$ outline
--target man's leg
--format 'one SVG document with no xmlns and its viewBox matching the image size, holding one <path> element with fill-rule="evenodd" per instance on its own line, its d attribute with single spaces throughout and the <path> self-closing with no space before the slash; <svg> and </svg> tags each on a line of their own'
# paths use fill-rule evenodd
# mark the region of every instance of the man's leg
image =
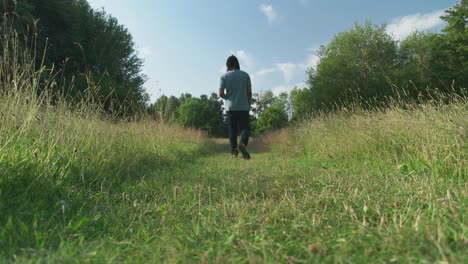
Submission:
<svg viewBox="0 0 468 264">
<path fill-rule="evenodd" d="M 246 148 L 248 144 L 249 140 L 249 112 L 247 111 L 241 111 L 243 112 L 239 112 L 239 127 L 241 131 L 241 142 L 239 146 L 239 150 L 241 151 L 242 155 L 245 160 L 249 160 L 250 159 L 250 155 L 247 150 Z"/>
<path fill-rule="evenodd" d="M 238 130 L 238 120 L 236 112 L 230 111 L 227 112 L 227 113 L 229 128 L 229 137 L 231 149 L 231 154 L 234 154 L 238 146 L 237 140 Z"/>
<path fill-rule="evenodd" d="M 239 128 L 241 132 L 241 142 L 244 146 L 248 146 L 250 133 L 249 114 L 249 112 L 247 111 L 241 111 L 243 112 L 239 112 Z"/>
</svg>

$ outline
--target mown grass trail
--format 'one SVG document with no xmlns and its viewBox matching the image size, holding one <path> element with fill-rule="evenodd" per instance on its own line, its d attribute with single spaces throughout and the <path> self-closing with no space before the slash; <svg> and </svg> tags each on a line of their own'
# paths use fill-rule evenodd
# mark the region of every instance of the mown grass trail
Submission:
<svg viewBox="0 0 468 264">
<path fill-rule="evenodd" d="M 252 144 L 252 160 L 230 159 L 226 140 L 207 140 L 197 133 L 159 124 L 143 123 L 114 124 L 89 117 L 83 119 L 54 112 L 30 119 L 27 128 L 4 130 L 2 140 L 0 194 L 0 254 L 3 261 L 31 262 L 148 263 L 166 262 L 237 263 L 287 263 L 334 262 L 341 263 L 384 262 L 466 262 L 467 150 L 467 103 L 462 102 L 447 106 L 428 106 L 407 110 L 395 109 L 383 112 L 345 112 L 316 118 L 297 127 L 267 135 Z M 13 117 L 4 115 L 4 121 L 16 124 L 30 116 L 17 114 Z M 47 125 L 48 133 L 43 133 L 44 118 L 51 120 Z"/>
</svg>

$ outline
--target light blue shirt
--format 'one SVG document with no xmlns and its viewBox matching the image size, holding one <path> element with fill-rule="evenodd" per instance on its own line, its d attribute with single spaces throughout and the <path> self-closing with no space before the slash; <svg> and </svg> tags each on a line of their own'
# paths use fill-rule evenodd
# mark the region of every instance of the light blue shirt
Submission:
<svg viewBox="0 0 468 264">
<path fill-rule="evenodd" d="M 234 71 L 229 71 L 222 75 L 220 79 L 220 88 L 225 89 L 226 98 L 225 107 L 225 111 L 250 111 L 250 106 L 248 100 L 247 87 L 251 87 L 251 81 L 250 77 L 246 72 L 239 70 L 232 70 Z"/>
</svg>

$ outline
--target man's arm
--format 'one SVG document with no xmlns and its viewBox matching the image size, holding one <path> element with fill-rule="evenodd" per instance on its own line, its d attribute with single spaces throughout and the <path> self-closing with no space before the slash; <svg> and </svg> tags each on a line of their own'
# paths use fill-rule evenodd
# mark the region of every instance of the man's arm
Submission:
<svg viewBox="0 0 468 264">
<path fill-rule="evenodd" d="M 225 89 L 223 88 L 219 88 L 219 97 L 226 100 L 227 98 L 225 94 Z"/>
</svg>

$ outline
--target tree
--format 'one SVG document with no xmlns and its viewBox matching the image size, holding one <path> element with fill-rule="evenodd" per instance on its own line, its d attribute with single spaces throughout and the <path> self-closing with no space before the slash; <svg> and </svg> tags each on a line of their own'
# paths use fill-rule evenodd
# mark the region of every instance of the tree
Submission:
<svg viewBox="0 0 468 264">
<path fill-rule="evenodd" d="M 2 16 L 0 16 L 0 25 L 2 28 L 6 25 L 10 26 L 19 34 L 25 36 L 32 37 L 33 28 L 29 27 L 33 25 L 34 19 L 32 15 L 33 5 L 27 1 L 22 1 L 16 2 L 12 0 L 7 0 L 0 4 L 0 9 Z M 0 42 L 0 47 L 2 44 Z"/>
<path fill-rule="evenodd" d="M 179 98 L 179 100 L 180 104 L 184 104 L 185 101 L 192 98 L 192 95 L 189 93 L 183 93 Z"/>
<path fill-rule="evenodd" d="M 269 105 L 263 112 L 259 117 L 255 125 L 255 134 L 261 134 L 269 130 L 274 129 L 278 129 L 287 126 L 289 118 L 287 112 L 290 107 L 289 97 L 287 93 L 282 93 L 276 97 L 272 94 Z"/>
<path fill-rule="evenodd" d="M 153 116 L 155 118 L 158 120 L 168 121 L 167 120 L 167 116 L 166 116 L 168 101 L 168 97 L 164 95 L 163 95 L 157 99 L 155 103 L 150 106 L 150 112 Z"/>
<path fill-rule="evenodd" d="M 177 112 L 178 114 L 178 123 L 184 127 L 190 127 L 207 131 L 210 136 L 219 136 L 224 135 L 224 126 L 222 104 L 217 98 L 216 94 L 212 94 L 210 98 L 205 95 L 200 96 L 200 98 L 184 98 L 184 101 L 179 108 Z"/>
<path fill-rule="evenodd" d="M 141 72 L 143 61 L 138 57 L 134 48 L 133 38 L 126 28 L 119 24 L 116 18 L 109 15 L 102 10 L 96 11 L 91 9 L 85 0 L 82 7 L 88 10 L 88 20 L 81 20 L 82 22 L 75 23 L 81 28 L 81 41 L 74 40 L 80 44 L 80 48 L 75 44 L 75 50 L 79 51 L 81 56 L 74 58 L 77 63 L 78 71 L 87 74 L 99 87 L 99 100 L 104 103 L 106 108 L 110 108 L 112 103 L 125 112 L 134 112 L 139 108 L 145 107 L 148 98 L 143 88 L 146 78 Z M 70 62 L 67 62 L 66 68 L 70 67 Z M 77 75 L 76 71 L 73 75 Z"/>
<path fill-rule="evenodd" d="M 107 110 L 130 114 L 145 108 L 148 97 L 143 88 L 146 78 L 141 72 L 143 62 L 136 54 L 132 37 L 126 28 L 119 24 L 116 18 L 112 17 L 102 10 L 93 10 L 86 0 L 26 0 L 20 1 L 4 0 L 3 11 L 17 14 L 7 17 L 18 17 L 23 25 L 16 23 L 17 32 L 33 38 L 33 33 L 38 33 L 35 45 L 29 45 L 29 47 L 36 46 L 38 54 L 37 61 L 38 68 L 42 61 L 42 51 L 45 51 L 45 66 L 55 70 L 57 83 L 61 93 L 73 98 L 78 97 L 83 93 L 91 91 L 97 101 L 101 102 Z M 0 23 L 5 23 L 3 17 Z"/>
<path fill-rule="evenodd" d="M 216 137 L 223 136 L 226 132 L 224 123 L 223 108 L 223 103 L 219 99 L 216 93 L 212 93 L 210 97 L 202 100 L 203 104 L 203 110 L 202 114 L 205 118 L 205 123 L 203 129 L 207 131 L 209 135 L 214 136 L 218 136 Z"/>
<path fill-rule="evenodd" d="M 447 26 L 442 30 L 444 34 L 442 37 L 445 44 L 443 48 L 444 54 L 438 57 L 442 57 L 446 62 L 445 76 L 443 78 L 454 82 L 456 91 L 460 91 L 463 88 L 468 88 L 468 24 L 468 0 L 462 0 L 453 7 L 446 11 L 446 15 L 441 18 L 447 22 Z M 444 65 L 438 65 L 442 62 L 439 58 L 435 58 L 434 62 L 442 70 Z"/>
<path fill-rule="evenodd" d="M 412 99 L 421 99 L 421 95 L 431 94 L 434 92 L 461 93 L 462 89 L 467 87 L 468 81 L 468 32 L 466 28 L 466 24 L 468 20 L 468 1 L 464 0 L 457 4 L 453 7 L 446 11 L 446 15 L 442 17 L 447 22 L 447 26 L 442 30 L 442 34 L 415 32 L 400 43 L 400 60 L 401 64 L 395 77 L 396 81 L 403 89 L 407 90 L 405 94 L 409 95 Z"/>
<path fill-rule="evenodd" d="M 370 22 L 366 22 L 363 26 L 356 24 L 354 29 L 337 34 L 328 46 L 322 46 L 319 51 L 320 61 L 317 66 L 316 70 L 309 71 L 308 82 L 313 93 L 315 102 L 314 107 L 319 108 L 332 109 L 336 104 L 340 105 L 345 104 L 360 98 L 368 102 L 382 101 L 385 100 L 385 96 L 389 94 L 391 90 L 391 79 L 393 71 L 397 64 L 397 43 L 386 32 L 386 26 L 373 26 Z"/>
<path fill-rule="evenodd" d="M 439 40 L 439 35 L 431 33 L 419 32 L 417 31 L 409 36 L 400 43 L 399 54 L 399 66 L 394 71 L 393 82 L 398 89 L 399 96 L 403 99 L 408 98 L 413 99 L 417 99 L 422 95 L 426 94 L 440 83 L 437 80 L 432 67 L 432 63 L 434 55 L 437 51 L 435 49 L 435 43 Z"/>
<path fill-rule="evenodd" d="M 273 100 L 274 96 L 272 92 L 270 91 L 265 91 L 258 93 L 254 94 L 254 96 L 253 100 L 255 104 L 255 106 L 252 110 L 254 114 L 257 118 L 262 115 L 263 111 L 267 108 L 269 107 Z"/>
<path fill-rule="evenodd" d="M 292 113 L 292 120 L 300 120 L 304 118 L 314 110 L 313 100 L 314 102 L 313 94 L 311 90 L 312 89 L 304 88 L 302 89 L 294 88 L 291 92 L 290 96 L 291 100 L 291 104 L 293 112 Z"/>
<path fill-rule="evenodd" d="M 196 98 L 189 98 L 184 101 L 178 110 L 178 118 L 179 122 L 183 127 L 202 128 L 204 123 L 204 116 L 200 114 L 203 112 L 203 105 L 200 99 Z"/>
<path fill-rule="evenodd" d="M 278 107 L 268 107 L 264 112 L 259 118 L 257 122 L 256 123 L 256 132 L 257 134 L 261 134 L 269 130 L 273 129 L 277 129 L 284 128 L 288 123 L 288 117 L 284 110 Z"/>
<path fill-rule="evenodd" d="M 181 104 L 179 99 L 177 97 L 173 96 L 170 96 L 168 100 L 166 105 L 165 112 L 165 116 L 168 121 L 175 122 L 178 118 L 178 108 L 179 108 Z"/>
</svg>

